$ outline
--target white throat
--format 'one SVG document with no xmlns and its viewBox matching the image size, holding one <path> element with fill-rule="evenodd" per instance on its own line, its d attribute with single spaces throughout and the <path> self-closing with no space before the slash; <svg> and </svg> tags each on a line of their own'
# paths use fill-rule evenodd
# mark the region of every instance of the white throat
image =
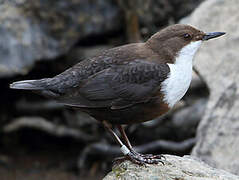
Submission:
<svg viewBox="0 0 239 180">
<path fill-rule="evenodd" d="M 176 59 L 175 64 L 168 64 L 170 69 L 170 72 L 167 79 L 162 82 L 162 86 L 161 91 L 163 92 L 164 96 L 164 97 L 163 101 L 167 103 L 169 107 L 171 107 L 183 97 L 188 89 L 192 78 L 192 72 L 193 58 L 194 56 L 201 44 L 201 41 L 194 41 L 196 42 L 192 42 L 184 47 L 179 53 Z"/>
</svg>

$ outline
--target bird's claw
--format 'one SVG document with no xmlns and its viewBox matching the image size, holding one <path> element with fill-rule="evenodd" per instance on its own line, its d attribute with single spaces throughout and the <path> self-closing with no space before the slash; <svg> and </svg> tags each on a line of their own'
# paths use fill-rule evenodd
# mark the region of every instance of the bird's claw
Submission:
<svg viewBox="0 0 239 180">
<path fill-rule="evenodd" d="M 146 167 L 146 164 L 155 164 L 162 163 L 164 166 L 164 162 L 166 159 L 163 155 L 159 155 L 145 154 L 145 155 L 138 153 L 134 151 L 130 151 L 126 156 L 122 157 L 121 157 L 114 159 L 113 163 L 116 164 L 123 162 L 125 160 L 129 160 L 134 163 L 140 165 L 145 165 Z"/>
</svg>

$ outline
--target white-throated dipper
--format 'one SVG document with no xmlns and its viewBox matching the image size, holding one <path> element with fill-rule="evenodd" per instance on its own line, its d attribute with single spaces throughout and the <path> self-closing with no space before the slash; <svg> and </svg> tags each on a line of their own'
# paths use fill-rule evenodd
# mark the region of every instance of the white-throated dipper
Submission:
<svg viewBox="0 0 239 180">
<path fill-rule="evenodd" d="M 77 108 L 89 114 L 101 122 L 105 127 L 115 138 L 120 145 L 125 158 L 139 164 L 154 164 L 162 161 L 162 155 L 143 155 L 136 152 L 132 147 L 121 124 L 127 124 L 138 123 L 148 121 L 160 116 L 169 111 L 174 105 L 178 101 L 183 97 L 189 87 L 192 76 L 193 57 L 202 42 L 226 34 L 222 32 L 205 33 L 189 25 L 176 24 L 168 27 L 155 34 L 144 43 L 137 43 L 129 44 L 104 51 L 98 55 L 82 61 L 71 68 L 52 78 L 48 78 L 37 80 L 28 80 L 15 82 L 10 85 L 10 88 L 31 90 L 53 99 L 67 106 Z M 111 125 L 116 125 L 122 136 L 124 144 L 120 139 L 112 130 Z"/>
</svg>

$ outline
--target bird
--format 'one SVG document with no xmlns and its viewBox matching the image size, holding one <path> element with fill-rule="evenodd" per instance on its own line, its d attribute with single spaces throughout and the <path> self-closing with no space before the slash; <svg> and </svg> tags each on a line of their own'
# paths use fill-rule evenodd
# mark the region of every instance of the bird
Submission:
<svg viewBox="0 0 239 180">
<path fill-rule="evenodd" d="M 182 24 L 174 24 L 163 29 L 151 36 L 146 42 L 136 43 L 132 43 L 105 50 L 94 56 L 84 59 L 77 64 L 61 73 L 51 78 L 46 78 L 35 80 L 24 80 L 11 83 L 9 88 L 29 90 L 55 100 L 69 107 L 74 108 L 87 113 L 103 124 L 105 128 L 115 139 L 120 146 L 120 149 L 124 156 L 115 159 L 118 160 L 123 160 L 127 159 L 137 164 L 156 164 L 164 161 L 164 155 L 141 154 L 135 151 L 130 142 L 124 130 L 124 125 L 146 122 L 161 116 L 168 112 L 185 94 L 189 87 L 192 77 L 193 59 L 202 42 L 224 35 L 226 32 L 216 32 L 206 33 L 190 25 Z M 121 135 L 121 138 L 114 132 L 113 127 L 117 128 Z"/>
</svg>

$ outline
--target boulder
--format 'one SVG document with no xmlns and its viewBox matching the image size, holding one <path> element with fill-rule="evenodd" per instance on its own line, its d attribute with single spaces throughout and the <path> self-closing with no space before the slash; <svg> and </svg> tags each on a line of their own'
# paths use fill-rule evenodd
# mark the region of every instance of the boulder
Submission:
<svg viewBox="0 0 239 180">
<path fill-rule="evenodd" d="M 2 1 L 0 4 L 0 19 L 1 23 L 0 30 L 0 77 L 11 76 L 17 74 L 26 74 L 37 60 L 44 59 L 52 59 L 67 52 L 80 38 L 84 38 L 90 35 L 102 34 L 118 28 L 120 24 L 119 17 L 119 8 L 110 0 L 88 1 L 63 0 L 53 1 L 48 1 L 36 0 L 32 1 L 18 0 L 13 0 L 9 1 Z"/>
<path fill-rule="evenodd" d="M 210 91 L 210 96 L 205 113 L 197 131 L 197 137 L 198 141 L 191 154 L 199 157 L 204 161 L 217 168 L 221 168 L 236 174 L 239 175 L 239 122 L 239 73 L 239 45 L 238 41 L 239 37 L 239 10 L 239 4 L 237 0 L 233 0 L 229 1 L 225 0 L 208 0 L 203 3 L 186 19 L 181 22 L 191 24 L 206 32 L 221 31 L 225 31 L 227 34 L 217 39 L 203 43 L 202 47 L 195 58 L 196 67 L 204 78 Z"/>
<path fill-rule="evenodd" d="M 195 158 L 190 156 L 178 157 L 179 156 L 165 155 L 166 159 L 165 164 L 151 165 L 141 166 L 134 164 L 129 161 L 126 161 L 118 165 L 112 167 L 112 171 L 102 180 L 160 180 L 238 180 L 239 176 L 234 175 L 222 170 L 219 170 L 211 167 L 199 160 Z"/>
</svg>

